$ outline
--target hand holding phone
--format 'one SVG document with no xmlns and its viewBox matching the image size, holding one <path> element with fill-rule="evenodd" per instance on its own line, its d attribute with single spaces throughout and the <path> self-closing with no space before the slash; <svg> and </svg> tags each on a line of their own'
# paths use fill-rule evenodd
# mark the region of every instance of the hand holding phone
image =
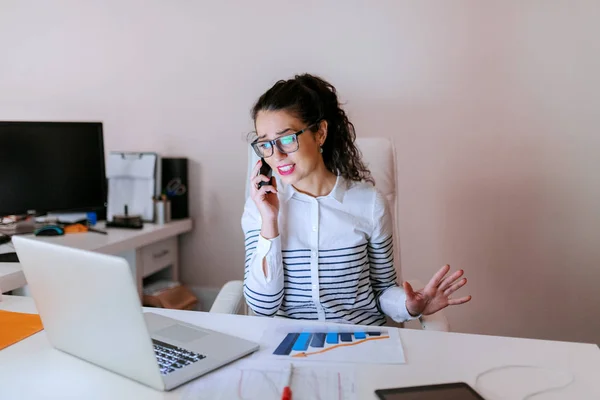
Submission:
<svg viewBox="0 0 600 400">
<path fill-rule="evenodd" d="M 251 184 L 250 195 L 257 207 L 264 223 L 268 221 L 271 223 L 276 223 L 277 221 L 279 210 L 279 200 L 277 192 L 277 184 L 273 176 L 271 167 L 262 158 L 255 166 L 251 174 L 250 180 Z M 264 179 L 266 178 L 270 179 L 267 181 Z"/>
<path fill-rule="evenodd" d="M 261 165 L 258 176 L 259 175 L 263 175 L 270 179 L 270 181 L 269 182 L 261 181 L 258 183 L 258 188 L 259 190 L 262 186 L 272 184 L 273 179 L 272 176 L 272 168 L 265 162 L 264 158 L 261 158 Z"/>
</svg>

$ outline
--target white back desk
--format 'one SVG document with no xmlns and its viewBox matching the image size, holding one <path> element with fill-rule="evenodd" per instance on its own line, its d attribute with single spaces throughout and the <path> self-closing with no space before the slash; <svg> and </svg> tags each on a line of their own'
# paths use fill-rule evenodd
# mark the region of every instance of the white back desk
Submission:
<svg viewBox="0 0 600 400">
<path fill-rule="evenodd" d="M 192 230 L 192 219 L 183 219 L 160 225 L 145 223 L 142 230 L 109 228 L 106 235 L 93 232 L 69 234 L 62 236 L 41 236 L 25 235 L 39 240 L 80 249 L 121 256 L 127 259 L 138 284 L 138 291 L 141 292 L 143 278 L 167 267 L 171 267 L 171 279 L 179 280 L 179 261 L 178 236 Z M 26 282 L 19 263 L 0 263 L 0 294 L 23 287 Z M 15 251 L 11 244 L 0 245 L 0 253 Z M 105 230 L 104 222 L 100 222 L 96 228 Z"/>
<path fill-rule="evenodd" d="M 564 390 L 540 395 L 532 399 L 600 399 L 600 350 L 597 345 L 451 333 L 419 330 L 401 329 L 400 333 L 407 362 L 403 365 L 361 365 L 356 368 L 358 399 L 375 399 L 374 390 L 380 388 L 463 381 L 473 386 L 477 375 L 483 371 L 499 365 L 516 364 L 535 365 L 555 369 L 563 369 L 574 375 L 575 381 Z M 0 351 L 0 398 L 13 400 L 22 399 L 180 399 L 185 387 L 181 387 L 172 392 L 162 393 L 53 349 L 43 331 Z M 265 330 L 277 323 L 310 324 L 309 322 L 275 320 L 271 318 L 159 309 L 150 309 L 163 315 L 258 342 Z M 35 306 L 31 298 L 6 295 L 4 301 L 0 303 L 0 309 L 34 313 Z M 528 379 L 525 373 L 521 378 L 512 381 L 506 389 L 507 393 L 521 392 L 521 396 L 490 397 L 489 399 L 521 399 L 528 391 Z M 224 368 L 235 368 L 235 364 Z"/>
</svg>

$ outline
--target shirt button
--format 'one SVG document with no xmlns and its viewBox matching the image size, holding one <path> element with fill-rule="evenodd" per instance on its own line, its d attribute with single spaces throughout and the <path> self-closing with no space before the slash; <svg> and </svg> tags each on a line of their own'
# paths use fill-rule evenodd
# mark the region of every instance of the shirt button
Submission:
<svg viewBox="0 0 600 400">
<path fill-rule="evenodd" d="M 317 231 L 317 227 L 315 226 L 312 227 L 313 232 L 316 232 Z"/>
<path fill-rule="evenodd" d="M 316 251 L 312 251 L 312 256 L 316 257 L 317 255 Z"/>
<path fill-rule="evenodd" d="M 312 285 L 312 288 L 315 289 L 316 289 L 317 286 L 316 285 Z"/>
</svg>

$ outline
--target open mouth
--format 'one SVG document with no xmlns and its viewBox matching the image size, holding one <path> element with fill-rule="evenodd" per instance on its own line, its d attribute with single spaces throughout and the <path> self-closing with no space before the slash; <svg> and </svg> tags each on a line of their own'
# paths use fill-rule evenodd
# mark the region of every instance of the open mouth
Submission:
<svg viewBox="0 0 600 400">
<path fill-rule="evenodd" d="M 295 164 L 286 164 L 288 165 L 278 166 L 277 169 L 278 171 L 281 176 L 284 176 L 289 175 L 293 173 L 295 169 Z"/>
</svg>

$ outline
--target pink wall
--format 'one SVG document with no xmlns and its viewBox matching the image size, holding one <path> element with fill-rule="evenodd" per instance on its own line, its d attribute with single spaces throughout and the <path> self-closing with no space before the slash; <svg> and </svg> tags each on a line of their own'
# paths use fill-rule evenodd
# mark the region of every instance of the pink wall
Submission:
<svg viewBox="0 0 600 400">
<path fill-rule="evenodd" d="M 191 163 L 192 211 L 197 229 L 182 241 L 183 279 L 191 285 L 214 287 L 242 276 L 243 242 L 239 221 L 242 210 L 246 161 L 245 133 L 252 128 L 248 110 L 254 100 L 276 80 L 304 71 L 322 74 L 338 87 L 360 136 L 392 136 L 398 149 L 403 276 L 424 280 L 445 262 L 468 271 L 472 304 L 447 312 L 456 331 L 600 342 L 600 184 L 597 173 L 600 169 L 600 41 L 600 10 L 597 2 L 456 1 L 452 2 L 406 1 L 285 2 L 271 1 L 168 2 L 155 0 L 87 2 L 69 1 L 41 2 L 13 0 L 0 5 L 0 119 L 104 120 L 107 150 L 155 150 L 166 156 L 189 156 Z"/>
</svg>

